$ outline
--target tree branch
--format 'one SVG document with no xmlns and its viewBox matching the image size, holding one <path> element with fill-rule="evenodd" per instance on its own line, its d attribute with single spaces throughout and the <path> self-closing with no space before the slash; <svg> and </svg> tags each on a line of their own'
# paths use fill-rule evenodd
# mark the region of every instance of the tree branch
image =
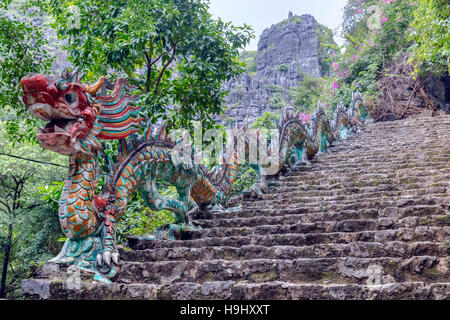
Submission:
<svg viewBox="0 0 450 320">
<path fill-rule="evenodd" d="M 178 41 L 176 41 L 173 45 L 172 51 L 172 55 L 171 57 L 166 63 L 160 72 L 160 73 L 156 81 L 154 89 L 154 94 L 155 96 L 158 92 L 158 90 L 159 84 L 165 71 L 167 68 L 173 61 L 175 57 L 176 51 L 176 47 L 178 43 Z"/>
</svg>

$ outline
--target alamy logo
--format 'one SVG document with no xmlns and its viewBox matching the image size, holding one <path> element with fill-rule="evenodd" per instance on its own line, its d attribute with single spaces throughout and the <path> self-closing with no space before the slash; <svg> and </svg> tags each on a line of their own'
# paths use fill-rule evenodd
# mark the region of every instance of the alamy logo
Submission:
<svg viewBox="0 0 450 320">
<path fill-rule="evenodd" d="M 371 30 L 377 30 L 381 29 L 382 21 L 382 13 L 381 9 L 377 6 L 376 5 L 372 5 L 367 8 L 367 13 L 370 15 L 367 21 L 367 27 Z"/>
<path fill-rule="evenodd" d="M 382 282 L 382 278 L 383 270 L 381 266 L 373 264 L 374 265 L 369 265 L 366 272 L 368 273 L 367 285 L 380 285 Z"/>
<path fill-rule="evenodd" d="M 80 8 L 77 6 L 70 6 L 68 11 L 69 11 L 67 18 L 67 25 L 69 29 L 80 29 L 81 27 L 81 15 Z"/>
</svg>

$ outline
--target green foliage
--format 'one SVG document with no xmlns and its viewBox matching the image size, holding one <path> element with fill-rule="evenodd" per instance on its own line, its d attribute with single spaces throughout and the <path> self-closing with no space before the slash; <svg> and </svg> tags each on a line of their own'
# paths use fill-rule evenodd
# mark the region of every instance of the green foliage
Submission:
<svg viewBox="0 0 450 320">
<path fill-rule="evenodd" d="M 283 94 L 284 90 L 282 86 L 278 85 L 266 85 L 268 84 L 264 85 L 264 88 L 271 93 L 271 97 L 268 101 L 268 103 L 272 108 L 281 109 L 287 106 L 287 104 L 284 98 Z"/>
<path fill-rule="evenodd" d="M 302 21 L 301 17 L 294 15 L 293 16 L 278 23 L 277 26 L 282 27 L 283 27 L 291 23 L 295 23 L 299 24 L 303 22 Z"/>
<path fill-rule="evenodd" d="M 268 101 L 268 103 L 272 108 L 281 109 L 287 106 L 287 104 L 284 98 L 282 93 L 278 92 L 274 92 L 271 97 Z"/>
<path fill-rule="evenodd" d="M 352 39 L 356 38 L 360 38 L 368 34 L 369 30 L 367 24 L 369 18 L 372 11 L 368 10 L 368 4 L 374 2 L 370 0 L 348 0 L 344 8 L 344 13 L 343 18 L 342 27 L 345 37 L 348 42 L 352 42 Z"/>
<path fill-rule="evenodd" d="M 345 10 L 343 28 L 347 32 L 346 36 L 347 42 L 344 47 L 337 51 L 331 66 L 332 81 L 325 91 L 326 95 L 325 100 L 333 105 L 342 102 L 348 105 L 351 100 L 351 93 L 358 90 L 363 92 L 367 100 L 372 100 L 376 101 L 379 97 L 379 91 L 376 85 L 379 77 L 386 64 L 398 55 L 408 51 L 412 43 L 408 36 L 410 29 L 410 22 L 413 18 L 414 5 L 410 5 L 410 1 L 400 0 L 393 2 L 381 2 L 349 0 Z M 367 27 L 372 23 L 372 30 Z"/>
<path fill-rule="evenodd" d="M 311 77 L 305 74 L 303 81 L 299 83 L 294 92 L 294 97 L 296 109 L 306 114 L 311 114 L 317 108 L 317 104 L 321 99 L 323 95 L 324 86 L 323 84 L 324 82 L 322 78 Z"/>
<path fill-rule="evenodd" d="M 257 71 L 256 58 L 257 60 L 258 51 L 243 51 L 240 53 L 239 60 L 242 62 L 246 65 L 246 71 L 250 74 L 256 73 Z"/>
<path fill-rule="evenodd" d="M 67 170 L 61 167 L 54 167 L 44 164 L 27 161 L 3 155 L 8 154 L 17 155 L 35 160 L 39 160 L 61 164 L 66 162 L 66 157 L 58 155 L 52 152 L 45 150 L 38 146 L 27 143 L 10 142 L 7 138 L 6 126 L 4 122 L 0 122 L 0 162 L 0 177 L 2 184 L 6 183 L 11 186 L 11 176 L 20 176 L 27 172 L 32 172 L 31 176 L 26 180 L 19 198 L 15 200 L 16 205 L 12 206 L 11 198 L 7 199 L 4 191 L 0 191 L 0 200 L 4 203 L 0 203 L 0 240 L 2 245 L 7 243 L 9 227 L 12 226 L 12 246 L 10 256 L 6 290 L 10 299 L 20 295 L 20 282 L 28 273 L 32 265 L 39 264 L 49 259 L 58 253 L 61 245 L 57 240 L 61 234 L 56 208 L 59 198 L 56 183 L 49 187 L 46 200 L 41 200 L 42 195 L 41 190 L 38 186 L 47 186 L 53 181 L 61 181 L 65 175 Z M 4 248 L 0 245 L 0 269 L 5 255 Z"/>
<path fill-rule="evenodd" d="M 288 70 L 288 66 L 285 64 L 280 64 L 277 68 L 278 71 L 283 72 L 287 72 Z"/>
<path fill-rule="evenodd" d="M 59 204 L 59 200 L 61 197 L 62 189 L 64 185 L 64 182 L 60 182 L 54 181 L 49 185 L 43 186 L 37 186 L 41 195 L 41 199 L 44 204 L 51 208 L 53 212 L 57 213 L 58 212 Z"/>
<path fill-rule="evenodd" d="M 450 75 L 450 2 L 446 0 L 419 0 L 414 2 L 416 3 L 416 8 L 414 12 L 414 18 L 411 23 L 412 29 L 410 38 L 416 42 L 412 45 L 412 53 L 411 62 L 414 61 L 421 66 L 416 65 L 416 73 L 423 75 L 434 75 L 439 76 L 446 73 Z"/>
<path fill-rule="evenodd" d="M 333 33 L 331 29 L 319 23 L 318 23 L 317 27 L 317 31 L 319 44 L 319 63 L 321 71 L 321 76 L 328 76 L 331 69 L 331 65 L 332 55 L 336 50 L 338 46 L 335 42 L 333 37 Z"/>
<path fill-rule="evenodd" d="M 269 112 L 265 112 L 263 115 L 256 119 L 253 123 L 253 128 L 256 129 L 260 128 L 273 129 L 275 128 L 275 122 L 280 119 L 280 114 L 276 113 Z"/>
<path fill-rule="evenodd" d="M 76 0 L 72 1 L 48 0 L 46 1 L 34 1 L 55 18 L 54 26 L 60 37 L 68 40 L 68 48 L 71 61 L 82 70 L 87 71 L 87 80 L 93 80 L 104 74 L 110 77 L 125 76 L 130 82 L 138 87 L 137 94 L 142 95 L 139 104 L 143 106 L 143 115 L 155 122 L 158 118 L 167 119 L 169 128 L 192 128 L 192 120 L 202 120 L 205 130 L 214 126 L 212 115 L 221 113 L 226 92 L 222 87 L 223 82 L 229 80 L 244 71 L 243 64 L 238 60 L 239 49 L 247 44 L 251 36 L 251 31 L 248 26 L 236 27 L 221 20 L 214 20 L 208 10 L 208 2 L 203 0 L 155 0 L 151 1 L 131 0 L 127 1 L 117 0 L 105 2 L 101 0 Z M 166 108 L 173 103 L 177 108 Z M 111 74 L 111 69 L 117 71 L 117 74 Z"/>
<path fill-rule="evenodd" d="M 230 193 L 229 198 L 238 195 L 247 190 L 257 182 L 258 175 L 255 166 L 248 163 L 243 163 L 239 168 L 237 174 L 236 179 L 233 185 L 232 191 Z M 266 135 L 270 138 L 269 129 L 275 129 L 276 125 L 276 121 L 280 120 L 280 114 L 271 112 L 266 112 L 254 121 L 252 125 L 253 129 L 260 129 L 260 134 Z"/>
<path fill-rule="evenodd" d="M 247 190 L 256 183 L 258 175 L 253 167 L 247 163 L 245 163 L 239 167 L 234 184 L 228 198 L 231 198 L 238 195 Z"/>
<path fill-rule="evenodd" d="M 6 121 L 7 138 L 17 142 L 30 141 L 35 142 L 35 130 L 37 120 L 25 116 L 26 108 L 19 98 L 22 94 L 20 80 L 25 76 L 31 73 L 48 71 L 51 65 L 52 59 L 49 54 L 45 49 L 46 42 L 40 29 L 34 26 L 29 22 L 19 21 L 17 17 L 11 18 L 6 15 L 8 7 L 11 1 L 1 3 L 0 12 L 0 110 L 2 114 L 0 120 Z"/>
<path fill-rule="evenodd" d="M 125 235 L 146 235 L 153 234 L 158 227 L 175 222 L 174 214 L 170 211 L 164 210 L 158 212 L 152 211 L 144 200 L 141 192 L 137 191 L 133 196 L 133 198 L 130 202 L 121 218 L 121 220 L 117 227 L 117 239 L 118 243 L 122 243 L 126 241 Z M 175 198 L 177 196 L 177 192 L 173 186 L 162 186 L 164 187 L 159 191 L 162 196 Z"/>
<path fill-rule="evenodd" d="M 273 93 L 282 93 L 283 91 L 283 87 L 280 85 L 266 85 L 268 84 L 264 85 L 264 88 L 270 92 Z"/>
<path fill-rule="evenodd" d="M 431 75 L 440 76 L 449 72 L 450 58 L 450 32 L 449 27 L 450 5 L 448 1 L 442 0 L 428 0 L 410 1 L 404 0 L 375 2 L 369 1 L 349 0 L 345 10 L 343 28 L 346 33 L 347 44 L 337 55 L 332 67 L 334 85 L 331 91 L 332 100 L 336 97 L 342 97 L 346 102 L 350 100 L 351 92 L 357 89 L 364 92 L 366 99 L 375 101 L 379 99 L 378 81 L 382 75 L 387 63 L 406 53 L 411 53 L 410 63 L 416 63 L 415 75 L 427 76 Z M 371 31 L 368 27 L 368 22 L 372 23 L 375 28 Z"/>
</svg>

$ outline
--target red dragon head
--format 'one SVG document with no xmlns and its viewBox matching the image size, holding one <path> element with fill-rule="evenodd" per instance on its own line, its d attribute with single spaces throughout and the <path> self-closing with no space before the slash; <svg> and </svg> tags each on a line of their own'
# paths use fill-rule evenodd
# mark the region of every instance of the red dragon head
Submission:
<svg viewBox="0 0 450 320">
<path fill-rule="evenodd" d="M 137 116 L 140 107 L 135 107 L 128 105 L 138 97 L 127 94 L 125 89 L 131 88 L 123 78 L 117 81 L 112 94 L 108 96 L 102 96 L 96 95 L 104 81 L 103 77 L 94 85 L 81 85 L 81 78 L 77 70 L 71 73 L 66 69 L 59 79 L 39 74 L 31 75 L 22 79 L 21 83 L 24 94 L 23 101 L 27 106 L 30 113 L 49 123 L 43 128 L 38 128 L 37 138 L 44 148 L 66 155 L 85 154 L 91 154 L 102 147 L 97 139 L 122 139 L 137 131 L 133 126 L 144 119 Z"/>
</svg>

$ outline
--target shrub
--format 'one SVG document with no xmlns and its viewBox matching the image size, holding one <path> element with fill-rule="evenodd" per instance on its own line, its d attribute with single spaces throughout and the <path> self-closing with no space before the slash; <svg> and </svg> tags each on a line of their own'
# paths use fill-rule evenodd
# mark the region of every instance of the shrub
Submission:
<svg viewBox="0 0 450 320">
<path fill-rule="evenodd" d="M 281 92 L 275 92 L 269 100 L 268 102 L 270 106 L 274 108 L 279 109 L 286 107 L 287 105 Z"/>
<path fill-rule="evenodd" d="M 278 71 L 283 72 L 287 72 L 288 70 L 288 66 L 286 64 L 282 64 L 278 66 L 277 69 Z"/>
<path fill-rule="evenodd" d="M 449 22 L 450 12 L 450 2 L 447 0 L 418 0 L 416 3 L 416 8 L 414 12 L 414 18 L 411 23 L 412 29 L 410 39 L 415 42 L 412 46 L 412 56 L 410 61 L 416 63 L 415 70 L 415 74 L 426 75 L 432 75 L 439 76 L 446 73 L 450 74 L 450 26 Z"/>
</svg>

